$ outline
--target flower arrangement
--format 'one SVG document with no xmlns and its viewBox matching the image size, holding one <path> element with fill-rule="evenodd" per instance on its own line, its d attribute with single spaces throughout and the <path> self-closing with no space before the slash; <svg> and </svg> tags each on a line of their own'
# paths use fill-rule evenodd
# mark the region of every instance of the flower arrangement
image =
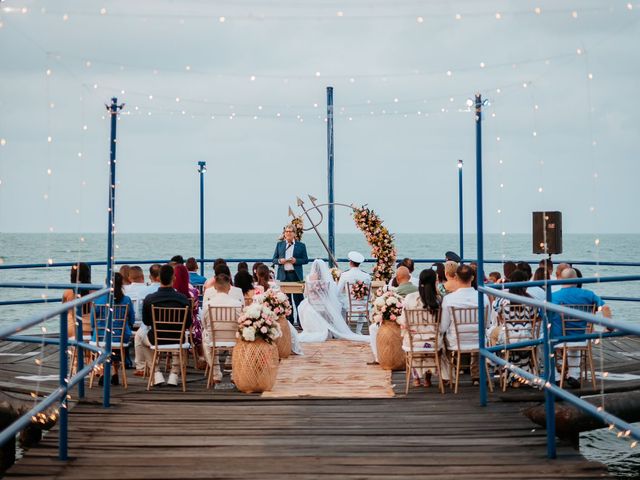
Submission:
<svg viewBox="0 0 640 480">
<path fill-rule="evenodd" d="M 280 291 L 269 289 L 264 293 L 256 296 L 255 299 L 256 302 L 266 306 L 278 317 L 284 316 L 288 316 L 292 314 L 292 307 L 287 295 Z"/>
<path fill-rule="evenodd" d="M 295 235 L 295 241 L 297 242 L 301 241 L 304 231 L 304 225 L 302 217 L 295 217 L 289 222 L 294 228 L 295 232 L 294 237 Z M 280 241 L 284 240 L 284 230 L 279 239 Z"/>
<path fill-rule="evenodd" d="M 342 273 L 342 271 L 336 267 L 335 267 L 330 270 L 332 277 L 335 282 L 338 282 Z"/>
<path fill-rule="evenodd" d="M 375 212 L 365 206 L 360 207 L 354 207 L 353 217 L 357 227 L 363 232 L 367 241 L 371 248 L 371 255 L 378 260 L 372 271 L 373 279 L 387 282 L 393 277 L 393 268 L 395 264 L 397 256 L 397 252 L 394 243 L 394 237 L 383 224 L 383 222 Z"/>
<path fill-rule="evenodd" d="M 402 298 L 393 291 L 388 291 L 379 296 L 374 300 L 371 317 L 373 323 L 381 324 L 384 321 L 393 321 L 399 324 L 403 308 Z"/>
<path fill-rule="evenodd" d="M 267 305 L 259 303 L 255 303 L 246 307 L 238 319 L 238 331 L 235 336 L 249 342 L 253 342 L 260 338 L 270 344 L 274 342 L 281 334 L 280 327 L 277 322 L 277 316 Z"/>
<path fill-rule="evenodd" d="M 368 297 L 369 293 L 370 285 L 361 280 L 350 285 L 350 293 L 352 297 L 356 300 L 362 300 Z"/>
</svg>

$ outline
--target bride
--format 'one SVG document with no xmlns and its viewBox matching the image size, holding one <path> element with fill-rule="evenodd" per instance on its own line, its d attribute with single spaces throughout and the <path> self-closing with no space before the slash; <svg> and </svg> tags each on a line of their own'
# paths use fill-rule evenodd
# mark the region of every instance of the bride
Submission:
<svg viewBox="0 0 640 480">
<path fill-rule="evenodd" d="M 316 259 L 313 263 L 305 284 L 305 298 L 298 307 L 298 313 L 300 324 L 303 330 L 299 335 L 299 342 L 322 342 L 332 337 L 359 342 L 369 342 L 369 336 L 353 333 L 347 324 L 342 314 L 342 306 L 337 286 L 326 263 L 322 260 Z"/>
</svg>

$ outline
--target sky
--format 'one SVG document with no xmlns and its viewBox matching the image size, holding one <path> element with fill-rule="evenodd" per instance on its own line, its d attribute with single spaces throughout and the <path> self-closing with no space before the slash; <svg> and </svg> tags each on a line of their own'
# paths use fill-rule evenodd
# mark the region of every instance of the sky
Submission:
<svg viewBox="0 0 640 480">
<path fill-rule="evenodd" d="M 55 1 L 4 0 L 0 6 L 0 232 L 105 232 L 107 221 L 109 119 L 104 106 L 114 95 L 125 104 L 118 122 L 116 226 L 119 232 L 198 232 L 199 192 L 197 161 L 205 161 L 205 221 L 207 233 L 279 231 L 287 221 L 288 207 L 310 194 L 324 204 L 327 198 L 326 86 L 334 86 L 335 116 L 335 201 L 368 206 L 377 211 L 393 233 L 446 233 L 458 230 L 458 159 L 463 159 L 464 232 L 476 230 L 476 145 L 474 117 L 466 103 L 477 91 L 490 102 L 484 109 L 482 129 L 485 232 L 530 233 L 533 210 L 562 210 L 565 233 L 640 233 L 636 185 L 640 172 L 637 143 L 640 133 L 636 111 L 640 69 L 640 2 L 617 1 L 562 1 L 292 0 L 221 0 Z M 336 211 L 337 232 L 356 232 L 347 208 Z"/>
</svg>

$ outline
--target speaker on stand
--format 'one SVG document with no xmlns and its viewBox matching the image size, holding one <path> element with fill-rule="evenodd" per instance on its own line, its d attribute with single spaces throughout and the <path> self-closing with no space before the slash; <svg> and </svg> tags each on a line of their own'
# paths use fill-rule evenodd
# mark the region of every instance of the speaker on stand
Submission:
<svg viewBox="0 0 640 480">
<path fill-rule="evenodd" d="M 552 254 L 561 254 L 563 250 L 562 247 L 562 213 L 558 211 L 551 211 L 549 212 L 533 212 L 533 243 L 532 245 L 534 254 L 548 254 L 550 258 Z"/>
</svg>

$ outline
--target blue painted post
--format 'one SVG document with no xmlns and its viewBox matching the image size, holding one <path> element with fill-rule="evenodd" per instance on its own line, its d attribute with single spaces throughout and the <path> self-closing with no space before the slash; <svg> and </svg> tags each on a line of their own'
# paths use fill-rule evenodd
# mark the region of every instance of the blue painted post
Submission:
<svg viewBox="0 0 640 480">
<path fill-rule="evenodd" d="M 482 178 L 482 150 L 481 133 L 482 111 L 482 99 L 480 94 L 476 94 L 475 99 L 476 150 L 476 169 L 477 235 L 477 283 L 478 287 L 484 286 L 484 268 L 483 231 L 483 201 Z M 479 349 L 485 348 L 485 310 L 484 293 L 478 291 L 478 309 Z M 479 355 L 479 372 L 480 402 L 481 406 L 486 406 L 487 398 L 486 357 Z"/>
<path fill-rule="evenodd" d="M 334 144 L 333 123 L 334 117 L 333 94 L 333 87 L 330 86 L 326 88 L 327 94 L 327 142 L 328 164 L 328 242 L 329 250 L 335 259 L 335 234 L 334 195 Z"/>
<path fill-rule="evenodd" d="M 204 173 L 206 173 L 206 161 L 198 161 L 198 170 L 200 178 L 200 274 L 204 276 L 205 267 L 204 266 L 204 199 Z"/>
<path fill-rule="evenodd" d="M 549 390 L 545 388 L 545 406 L 546 424 L 547 446 L 547 454 L 548 458 L 552 459 L 556 458 L 555 423 L 555 395 Z M 545 377 L 545 383 L 555 384 L 555 360 L 551 357 L 552 347 L 551 343 L 552 337 L 547 309 L 543 309 L 543 337 L 544 341 L 543 346 Z M 546 299 L 547 303 L 551 303 L 552 295 L 552 290 L 550 286 L 547 286 L 546 293 Z"/>
<path fill-rule="evenodd" d="M 82 322 L 77 320 L 78 314 L 82 317 L 82 306 L 77 308 L 77 310 L 75 323 L 76 327 L 76 337 L 77 341 L 82 341 L 83 337 L 83 331 Z M 77 366 L 76 371 L 81 371 L 84 367 L 84 348 L 81 347 L 77 347 Z M 84 399 L 85 395 L 84 386 L 84 380 L 78 383 L 78 395 L 80 399 Z"/>
<path fill-rule="evenodd" d="M 458 179 L 459 201 L 459 254 L 462 260 L 464 258 L 464 240 L 463 231 L 464 227 L 463 222 L 463 179 L 462 174 L 463 166 L 463 162 L 460 158 L 457 165 L 458 167 Z"/>
<path fill-rule="evenodd" d="M 109 310 L 107 318 L 105 341 L 105 350 L 109 355 L 104 363 L 103 370 L 104 379 L 103 400 L 103 407 L 108 408 L 110 404 L 111 357 L 110 357 L 112 341 L 113 301 L 114 273 L 113 269 L 114 261 L 115 198 L 116 182 L 116 156 L 117 138 L 116 136 L 118 111 L 122 109 L 123 105 L 117 105 L 117 97 L 113 97 L 111 105 L 107 107 L 110 113 L 111 121 L 110 152 L 110 163 L 109 196 L 108 219 L 107 260 L 106 269 L 107 267 L 106 284 L 111 290 L 109 296 Z"/>
<path fill-rule="evenodd" d="M 63 392 L 59 409 L 59 460 L 66 461 L 68 457 L 68 447 L 67 443 L 68 431 L 67 388 L 68 374 L 68 358 L 67 317 L 68 313 L 60 313 L 60 331 L 59 336 L 60 340 L 59 351 L 59 385 Z"/>
</svg>

